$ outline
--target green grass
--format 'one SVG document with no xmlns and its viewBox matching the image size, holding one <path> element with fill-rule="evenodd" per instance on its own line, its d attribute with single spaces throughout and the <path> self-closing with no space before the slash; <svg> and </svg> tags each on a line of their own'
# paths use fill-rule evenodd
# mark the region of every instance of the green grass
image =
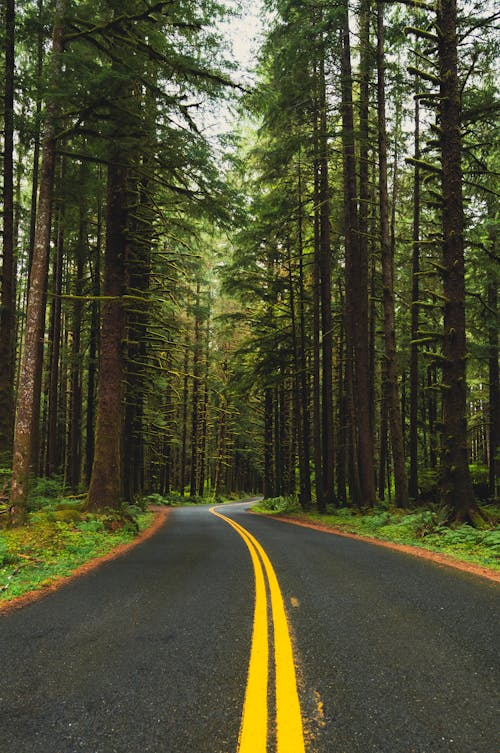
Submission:
<svg viewBox="0 0 500 753">
<path fill-rule="evenodd" d="M 77 567 L 94 558 L 104 555 L 120 544 L 131 542 L 137 534 L 151 524 L 153 514 L 136 511 L 124 521 L 115 514 L 92 515 L 80 512 L 76 503 L 58 504 L 56 509 L 45 509 L 31 514 L 29 524 L 18 528 L 0 530 L 0 604 L 30 591 L 42 588 L 60 577 L 70 575 Z"/>
<path fill-rule="evenodd" d="M 340 508 L 323 515 L 316 512 L 303 512 L 295 500 L 291 498 L 278 497 L 260 502 L 253 509 L 261 513 L 273 515 L 285 514 L 301 520 L 316 522 L 341 529 L 346 532 L 402 544 L 412 545 L 435 552 L 447 554 L 459 560 L 487 567 L 496 570 L 500 570 L 500 531 L 498 526 L 480 530 L 466 524 L 453 527 L 445 524 L 446 512 L 443 508 L 406 510 L 378 508 L 368 513 L 360 513 L 349 508 Z M 500 509 L 489 506 L 489 514 L 500 517 Z"/>
</svg>

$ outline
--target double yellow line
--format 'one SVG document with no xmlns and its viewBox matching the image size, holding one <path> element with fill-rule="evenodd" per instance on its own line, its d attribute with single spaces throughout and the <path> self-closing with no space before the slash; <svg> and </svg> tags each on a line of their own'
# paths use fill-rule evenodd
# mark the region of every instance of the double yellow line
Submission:
<svg viewBox="0 0 500 753">
<path fill-rule="evenodd" d="M 269 586 L 273 624 L 276 698 L 276 753 L 305 753 L 303 729 L 292 648 L 283 599 L 274 569 L 266 553 L 260 544 L 245 528 L 211 507 L 211 512 L 233 527 L 244 540 L 249 550 L 255 574 L 255 599 L 253 632 L 247 684 L 237 753 L 267 753 L 268 723 L 269 636 L 267 608 L 266 575 Z"/>
</svg>

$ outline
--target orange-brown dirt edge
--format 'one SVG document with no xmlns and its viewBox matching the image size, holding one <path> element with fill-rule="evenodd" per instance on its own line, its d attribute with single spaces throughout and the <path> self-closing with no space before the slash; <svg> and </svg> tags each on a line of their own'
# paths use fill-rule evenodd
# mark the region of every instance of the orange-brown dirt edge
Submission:
<svg viewBox="0 0 500 753">
<path fill-rule="evenodd" d="M 161 507 L 149 507 L 150 511 L 154 513 L 154 518 L 152 524 L 129 543 L 119 545 L 104 555 L 95 558 L 77 567 L 70 575 L 57 578 L 40 588 L 26 593 L 0 604 L 0 615 L 23 607 L 43 598 L 76 579 L 96 569 L 105 563 L 124 555 L 130 550 L 150 538 L 161 528 L 168 518 L 169 510 Z"/>
<path fill-rule="evenodd" d="M 455 559 L 450 555 L 430 551 L 416 546 L 400 544 L 344 531 L 343 529 L 313 521 L 304 520 L 283 515 L 263 515 L 257 511 L 249 510 L 254 514 L 275 520 L 353 539 L 366 542 L 432 561 L 438 564 L 451 567 L 500 583 L 500 572 L 481 566 Z"/>
</svg>

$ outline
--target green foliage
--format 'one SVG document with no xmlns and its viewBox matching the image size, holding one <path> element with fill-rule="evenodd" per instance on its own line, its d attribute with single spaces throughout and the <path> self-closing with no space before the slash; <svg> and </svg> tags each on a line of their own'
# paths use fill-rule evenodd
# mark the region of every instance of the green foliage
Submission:
<svg viewBox="0 0 500 753">
<path fill-rule="evenodd" d="M 467 524 L 451 527 L 447 523 L 450 512 L 448 507 L 422 508 L 412 511 L 393 508 L 386 510 L 379 507 L 369 514 L 361 514 L 349 508 L 341 508 L 330 514 L 304 513 L 295 505 L 287 508 L 287 497 L 261 501 L 255 509 L 269 514 L 287 512 L 298 518 L 322 523 L 345 531 L 398 543 L 421 547 L 433 551 L 446 553 L 458 559 L 479 564 L 496 569 L 500 569 L 500 530 L 492 523 L 490 528 L 478 530 Z M 489 512 L 493 520 L 495 512 L 500 514 L 500 510 L 494 510 Z"/>
<path fill-rule="evenodd" d="M 63 479 L 57 475 L 49 478 L 43 477 L 33 479 L 30 489 L 28 501 L 28 510 L 33 511 L 40 510 L 53 502 L 64 497 L 65 489 Z"/>
<path fill-rule="evenodd" d="M 69 505 L 68 509 L 39 511 L 32 514 L 28 526 L 0 531 L 0 600 L 8 600 L 32 590 L 41 588 L 58 578 L 69 575 L 80 565 L 91 559 L 104 555 L 118 545 L 132 541 L 139 531 L 151 524 L 152 515 L 137 512 L 133 517 L 129 512 L 127 517 L 120 516 L 113 510 L 101 515 L 83 514 Z"/>
<path fill-rule="evenodd" d="M 260 502 L 258 508 L 268 512 L 287 513 L 292 512 L 296 512 L 300 510 L 300 506 L 297 500 L 292 496 L 277 496 L 279 497 L 265 499 Z"/>
</svg>

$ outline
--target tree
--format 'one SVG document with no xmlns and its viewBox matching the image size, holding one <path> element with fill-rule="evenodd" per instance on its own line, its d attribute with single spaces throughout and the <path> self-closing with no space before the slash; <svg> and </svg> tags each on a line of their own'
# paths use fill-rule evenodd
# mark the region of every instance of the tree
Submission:
<svg viewBox="0 0 500 753">
<path fill-rule="evenodd" d="M 36 376 L 40 366 L 41 352 L 39 344 L 43 335 L 48 261 L 52 214 L 52 196 L 56 156 L 56 126 L 59 110 L 57 102 L 53 100 L 47 104 L 44 136 L 42 148 L 42 161 L 32 264 L 30 274 L 28 302 L 26 318 L 26 334 L 23 359 L 18 390 L 13 456 L 13 467 L 10 500 L 10 520 L 12 524 L 23 522 L 26 517 L 26 507 L 32 455 L 32 441 L 39 428 L 34 425 L 36 398 Z M 57 0 L 54 12 L 51 75 L 55 85 L 60 75 L 64 45 L 64 21 L 65 0 Z"/>
<path fill-rule="evenodd" d="M 14 142 L 14 88 L 15 4 L 14 0 L 7 0 L 5 6 L 5 67 L 4 90 L 4 136 L 3 159 L 3 242 L 0 317 L 0 454 L 9 455 L 14 424 L 14 392 L 15 342 L 16 274 L 14 239 L 14 163 L 13 158 Z"/>
</svg>

